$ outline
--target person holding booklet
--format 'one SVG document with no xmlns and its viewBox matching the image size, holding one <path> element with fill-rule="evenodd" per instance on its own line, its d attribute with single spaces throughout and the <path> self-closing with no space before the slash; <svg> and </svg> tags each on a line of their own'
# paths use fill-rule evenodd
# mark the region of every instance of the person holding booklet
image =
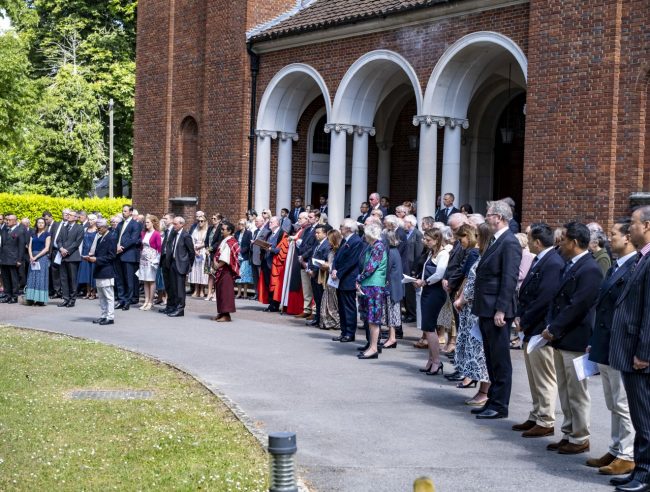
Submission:
<svg viewBox="0 0 650 492">
<path fill-rule="evenodd" d="M 25 291 L 25 300 L 28 305 L 44 306 L 48 302 L 49 286 L 49 254 L 51 238 L 50 234 L 46 229 L 46 224 L 44 218 L 40 217 L 36 221 L 35 226 L 35 230 L 30 239 L 28 247 L 29 257 L 30 261 L 28 273 L 27 283 Z"/>
</svg>

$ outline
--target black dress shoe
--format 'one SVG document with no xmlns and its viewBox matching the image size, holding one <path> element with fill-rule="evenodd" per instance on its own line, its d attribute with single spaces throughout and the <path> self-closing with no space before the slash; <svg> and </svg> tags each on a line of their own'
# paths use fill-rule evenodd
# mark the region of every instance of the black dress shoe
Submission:
<svg viewBox="0 0 650 492">
<path fill-rule="evenodd" d="M 184 315 L 184 310 L 182 309 L 178 309 L 180 310 L 176 310 L 167 314 L 170 317 L 183 317 Z"/>
<path fill-rule="evenodd" d="M 8 302 L 12 299 L 10 297 L 6 296 L 1 299 L 0 298 L 0 303 L 10 303 Z"/>
<path fill-rule="evenodd" d="M 358 351 L 365 352 L 370 346 L 370 344 L 368 342 L 366 345 L 362 346 L 358 346 L 357 349 Z"/>
<path fill-rule="evenodd" d="M 615 490 L 617 492 L 646 492 L 650 491 L 650 484 L 641 482 L 639 480 L 633 479 L 627 483 L 622 485 L 617 486 Z"/>
<path fill-rule="evenodd" d="M 618 486 L 627 484 L 633 480 L 633 478 L 632 474 L 622 477 L 615 477 L 610 479 L 609 483 L 614 486 Z"/>
<path fill-rule="evenodd" d="M 374 354 L 369 355 L 365 355 L 362 353 L 357 356 L 359 360 L 374 359 L 378 359 L 379 352 L 375 352 Z"/>
<path fill-rule="evenodd" d="M 102 326 L 106 325 L 110 325 L 114 324 L 114 320 L 112 319 L 102 319 L 99 323 L 99 325 L 103 325 Z"/>
<path fill-rule="evenodd" d="M 338 337 L 333 337 L 331 340 L 333 341 L 340 342 L 342 338 L 345 338 L 342 336 L 336 336 Z"/>
<path fill-rule="evenodd" d="M 134 299 L 136 300 L 131 300 L 130 303 L 131 305 L 135 305 L 139 304 L 139 299 Z"/>
<path fill-rule="evenodd" d="M 58 304 L 57 303 L 57 307 L 67 307 L 68 303 L 68 301 L 64 301 Z"/>
<path fill-rule="evenodd" d="M 101 321 L 105 320 L 107 318 L 97 318 L 99 319 L 95 319 L 91 322 L 94 324 L 98 324 L 102 322 Z"/>
<path fill-rule="evenodd" d="M 117 302 L 114 306 L 114 309 L 122 309 L 124 307 L 125 303 L 121 302 Z"/>
<path fill-rule="evenodd" d="M 18 298 L 12 298 L 6 303 L 13 304 L 14 304 L 18 302 L 17 299 Z"/>
<path fill-rule="evenodd" d="M 490 409 L 487 409 L 482 412 L 476 415 L 477 420 L 478 419 L 494 419 L 507 418 L 507 413 L 505 413 Z"/>
<path fill-rule="evenodd" d="M 75 306 L 75 302 L 76 301 L 72 300 L 68 302 L 66 306 L 67 308 L 71 308 Z"/>
<path fill-rule="evenodd" d="M 174 311 L 175 309 L 169 307 L 165 307 L 165 308 L 159 310 L 158 312 L 163 314 L 167 314 Z"/>
<path fill-rule="evenodd" d="M 488 409 L 487 404 L 481 407 L 475 408 L 471 410 L 471 414 L 476 414 L 474 415 L 480 414 Z"/>
<path fill-rule="evenodd" d="M 314 320 L 304 323 L 308 326 L 317 326 L 319 325 L 319 321 L 317 320 Z"/>
<path fill-rule="evenodd" d="M 344 337 L 340 337 L 339 342 L 344 343 L 353 342 L 355 341 L 355 337 L 347 336 L 342 336 Z"/>
<path fill-rule="evenodd" d="M 126 311 L 130 309 L 130 304 L 126 303 L 128 304 L 125 304 L 120 308 L 124 311 Z"/>
</svg>

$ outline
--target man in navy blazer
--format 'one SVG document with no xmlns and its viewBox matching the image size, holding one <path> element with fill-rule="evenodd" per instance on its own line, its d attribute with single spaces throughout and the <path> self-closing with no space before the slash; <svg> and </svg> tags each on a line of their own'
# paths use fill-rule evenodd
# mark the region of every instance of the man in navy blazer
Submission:
<svg viewBox="0 0 650 492">
<path fill-rule="evenodd" d="M 91 263 L 95 264 L 94 274 L 101 312 L 100 318 L 93 320 L 93 323 L 103 325 L 114 324 L 114 290 L 116 243 L 115 233 L 109 229 L 106 219 L 101 218 L 96 221 L 96 225 L 98 229 L 98 233 L 93 256 L 92 254 L 84 258 Z"/>
<path fill-rule="evenodd" d="M 548 436 L 554 434 L 555 414 L 555 404 L 557 397 L 557 384 L 552 347 L 546 345 L 528 354 L 527 347 L 531 337 L 540 334 L 544 330 L 548 307 L 558 289 L 564 261 L 554 248 L 554 234 L 552 228 L 545 223 L 535 223 L 530 225 L 527 232 L 529 251 L 536 255 L 526 276 L 519 288 L 517 316 L 514 324 L 524 335 L 524 357 L 533 406 L 526 421 L 512 426 L 514 431 L 524 431 L 522 437 L 531 438 Z"/>
<path fill-rule="evenodd" d="M 547 446 L 548 450 L 557 451 L 561 454 L 578 454 L 589 450 L 589 437 L 590 397 L 587 386 L 587 379 L 578 382 L 573 360 L 584 354 L 590 338 L 595 316 L 595 304 L 602 279 L 602 271 L 588 249 L 590 238 L 590 232 L 586 225 L 572 221 L 564 226 L 558 250 L 566 261 L 558 290 L 551 303 L 547 317 L 547 325 L 542 335 L 553 347 L 554 358 L 560 401 L 564 418 L 562 426 L 563 437 L 560 441 Z"/>
<path fill-rule="evenodd" d="M 338 282 L 337 295 L 340 318 L 341 334 L 331 340 L 345 343 L 354 341 L 357 325 L 356 280 L 359 273 L 359 258 L 365 247 L 365 242 L 357 235 L 358 227 L 356 221 L 352 219 L 344 219 L 340 229 L 343 239 L 331 265 L 331 279 Z"/>
<path fill-rule="evenodd" d="M 650 491 L 650 258 L 650 206 L 644 206 L 634 211 L 631 218 L 630 237 L 638 252 L 633 271 L 623 291 L 617 300 L 613 319 L 609 353 L 610 367 L 621 371 L 629 405 L 631 419 L 636 432 L 634 444 L 635 468 L 629 476 L 610 480 L 618 492 L 639 492 Z"/>
<path fill-rule="evenodd" d="M 124 205 L 122 209 L 122 214 L 123 220 L 119 225 L 116 232 L 117 236 L 117 245 L 116 249 L 117 257 L 117 285 L 118 303 L 115 307 L 118 309 L 128 310 L 131 304 L 137 304 L 139 301 L 139 281 L 135 274 L 139 266 L 141 239 L 141 225 L 132 215 L 133 207 L 129 205 Z"/>
<path fill-rule="evenodd" d="M 328 256 L 331 250 L 331 246 L 327 239 L 327 233 L 330 227 L 326 225 L 320 224 L 315 226 L 314 232 L 315 244 L 311 258 L 307 264 L 307 274 L 309 275 L 315 304 L 313 320 L 307 321 L 307 325 L 314 326 L 319 326 L 320 322 L 320 314 L 321 302 L 324 291 L 324 286 L 318 283 L 319 272 L 321 269 L 319 265 L 313 263 L 313 259 L 327 262 Z"/>
<path fill-rule="evenodd" d="M 629 413 L 629 407 L 620 371 L 612 368 L 609 364 L 610 337 L 615 305 L 631 274 L 636 258 L 636 250 L 629 235 L 630 220 L 626 219 L 613 225 L 610 236 L 611 251 L 617 259 L 607 272 L 596 301 L 596 316 L 593 330 L 588 349 L 590 359 L 598 364 L 605 395 L 605 402 L 611 414 L 611 442 L 607 453 L 600 458 L 587 459 L 587 466 L 598 467 L 601 474 L 612 475 L 627 474 L 634 469 L 633 447 L 634 439 L 633 427 Z"/>
<path fill-rule="evenodd" d="M 485 405 L 472 411 L 480 419 L 507 418 L 512 382 L 512 367 L 509 348 L 510 344 L 509 329 L 515 317 L 516 311 L 516 290 L 522 253 L 521 246 L 516 238 L 508 228 L 508 222 L 512 216 L 511 208 L 502 201 L 488 202 L 486 220 L 493 234 L 490 244 L 477 265 L 475 285 L 475 294 L 472 313 L 479 318 L 479 325 L 482 336 L 488 372 L 491 383 L 488 393 L 488 399 Z"/>
<path fill-rule="evenodd" d="M 0 232 L 0 265 L 4 289 L 6 294 L 2 301 L 8 303 L 17 303 L 19 288 L 19 268 L 23 262 L 23 252 L 25 248 L 25 243 L 23 229 L 21 225 L 17 223 L 17 217 L 13 214 L 7 214 L 6 219 L 7 223 Z"/>
</svg>

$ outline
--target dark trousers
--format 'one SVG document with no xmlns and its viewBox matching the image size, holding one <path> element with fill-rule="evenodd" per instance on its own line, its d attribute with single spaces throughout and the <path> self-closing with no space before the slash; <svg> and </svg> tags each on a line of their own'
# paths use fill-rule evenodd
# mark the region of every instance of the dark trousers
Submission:
<svg viewBox="0 0 650 492">
<path fill-rule="evenodd" d="M 633 474 L 634 479 L 644 483 L 650 483 L 650 374 L 646 373 L 637 373 L 621 372 L 628 400 L 630 415 L 635 432 L 634 449 L 634 454 L 635 468 Z"/>
<path fill-rule="evenodd" d="M 508 409 L 512 384 L 512 365 L 510 355 L 510 328 L 513 318 L 506 318 L 504 327 L 496 327 L 493 318 L 479 317 L 479 324 L 482 336 L 487 368 L 491 383 L 488 393 L 488 401 L 487 408 L 508 414 Z"/>
<path fill-rule="evenodd" d="M 14 265 L 1 265 L 1 272 L 4 289 L 4 292 L 8 298 L 17 299 L 19 290 L 19 274 L 18 267 Z"/>
<path fill-rule="evenodd" d="M 77 275 L 80 262 L 67 261 L 63 261 L 60 266 L 60 271 L 62 291 L 62 296 L 65 301 L 75 301 L 76 297 L 78 284 L 77 283 Z"/>
<path fill-rule="evenodd" d="M 175 264 L 172 264 L 170 271 L 170 289 L 168 293 L 168 302 L 167 306 L 176 310 L 182 310 L 185 308 L 186 296 L 185 285 L 186 275 L 178 272 Z"/>
<path fill-rule="evenodd" d="M 29 264 L 30 266 L 29 256 L 24 257 L 21 264 L 18 268 L 19 278 L 19 283 L 20 289 L 24 289 L 26 286 L 28 272 Z"/>
<path fill-rule="evenodd" d="M 139 286 L 135 272 L 138 267 L 138 263 L 124 262 L 118 260 L 116 263 L 117 271 L 117 281 L 118 301 L 121 303 L 128 304 L 135 301 L 137 304 L 139 297 Z"/>
<path fill-rule="evenodd" d="M 405 284 L 405 289 L 404 306 L 408 317 L 416 318 L 417 312 L 416 293 L 414 285 L 411 283 Z"/>
<path fill-rule="evenodd" d="M 356 332 L 357 324 L 357 313 L 356 290 L 345 290 L 337 289 L 337 293 L 339 312 L 340 317 L 341 335 L 344 336 L 354 337 Z"/>
<path fill-rule="evenodd" d="M 253 281 L 255 293 L 256 296 L 259 296 L 258 287 L 260 273 L 260 269 L 261 267 L 256 265 L 252 265 L 252 269 Z"/>
<path fill-rule="evenodd" d="M 160 267 L 161 269 L 162 267 L 162 275 L 165 292 L 166 290 L 167 294 L 170 290 L 171 275 L 169 267 L 163 266 L 163 261 L 161 258 Z"/>
<path fill-rule="evenodd" d="M 315 276 L 310 278 L 315 306 L 314 319 L 319 322 L 320 320 L 321 304 L 324 291 L 323 285 L 318 283 L 318 272 L 316 272 Z"/>
<path fill-rule="evenodd" d="M 52 257 L 50 264 L 49 288 L 51 294 L 61 295 L 61 290 L 60 265 L 53 263 L 54 257 Z"/>
</svg>

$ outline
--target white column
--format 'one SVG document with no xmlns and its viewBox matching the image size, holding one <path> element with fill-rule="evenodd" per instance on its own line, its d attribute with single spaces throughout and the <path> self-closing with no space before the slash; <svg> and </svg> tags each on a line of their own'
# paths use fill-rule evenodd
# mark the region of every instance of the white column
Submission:
<svg viewBox="0 0 650 492">
<path fill-rule="evenodd" d="M 463 120 L 452 118 L 447 118 L 444 135 L 444 139 L 442 169 L 441 194 L 453 193 L 456 201 L 456 206 L 461 205 L 458 201 L 460 196 L 460 163 L 461 141 L 461 126 L 467 128 L 467 120 Z"/>
<path fill-rule="evenodd" d="M 424 216 L 434 216 L 436 206 L 435 202 L 436 192 L 436 168 L 437 164 L 436 160 L 437 148 L 437 126 L 444 126 L 445 122 L 444 118 L 432 116 L 415 116 L 412 121 L 415 126 L 420 125 L 419 165 L 418 170 L 417 205 L 417 214 L 420 225 Z"/>
<path fill-rule="evenodd" d="M 279 137 L 277 177 L 276 198 L 276 215 L 280 216 L 281 209 L 286 208 L 291 209 L 293 203 L 291 199 L 292 175 L 292 143 L 298 140 L 298 135 L 295 133 L 280 132 Z"/>
<path fill-rule="evenodd" d="M 382 196 L 390 196 L 390 184 L 391 162 L 391 152 L 392 142 L 382 142 L 378 144 L 378 162 L 377 185 L 377 192 Z"/>
<path fill-rule="evenodd" d="M 351 210 L 355 212 L 363 201 L 367 201 L 368 193 L 368 135 L 375 135 L 375 129 L 371 127 L 354 126 L 352 167 L 351 178 Z"/>
<path fill-rule="evenodd" d="M 257 142 L 255 180 L 255 188 L 254 205 L 259 215 L 264 208 L 269 208 L 270 203 L 270 172 L 271 150 L 271 140 L 277 138 L 277 132 L 262 130 L 256 130 Z"/>
<path fill-rule="evenodd" d="M 346 136 L 353 133 L 353 126 L 341 124 L 326 124 L 325 129 L 326 134 L 331 132 L 330 162 L 329 169 L 328 202 L 328 222 L 333 228 L 338 228 L 344 218 L 346 166 Z"/>
</svg>

